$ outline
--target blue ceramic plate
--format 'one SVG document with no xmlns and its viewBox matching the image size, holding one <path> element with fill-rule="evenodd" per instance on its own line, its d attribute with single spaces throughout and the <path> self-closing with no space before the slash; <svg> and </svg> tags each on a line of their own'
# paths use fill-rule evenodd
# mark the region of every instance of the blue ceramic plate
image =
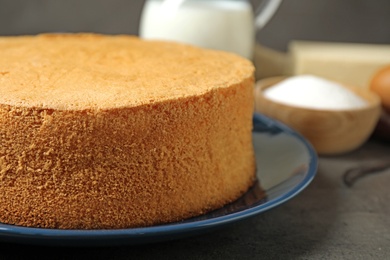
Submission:
<svg viewBox="0 0 390 260">
<path fill-rule="evenodd" d="M 168 224 L 142 228 L 137 228 L 106 230 L 68 230 L 32 228 L 0 224 L 0 239 L 4 241 L 31 244 L 63 246 L 91 246 L 135 244 L 143 244 L 175 239 L 204 232 L 259 214 L 275 207 L 291 199 L 303 190 L 314 178 L 317 168 L 317 155 L 311 146 L 303 137 L 284 125 L 260 114 L 255 114 L 253 118 L 254 123 L 253 140 L 256 156 L 256 161 L 259 168 L 256 176 L 260 182 L 256 182 L 251 189 L 238 200 L 220 209 L 198 217 L 179 222 Z"/>
</svg>

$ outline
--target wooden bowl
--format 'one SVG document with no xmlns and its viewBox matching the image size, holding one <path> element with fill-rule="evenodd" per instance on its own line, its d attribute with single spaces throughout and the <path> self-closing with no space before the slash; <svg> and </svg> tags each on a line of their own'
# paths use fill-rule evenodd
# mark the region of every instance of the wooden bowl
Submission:
<svg viewBox="0 0 390 260">
<path fill-rule="evenodd" d="M 264 97 L 263 91 L 267 88 L 287 78 L 283 77 L 273 77 L 261 80 L 256 83 L 255 92 L 255 110 L 258 112 L 282 122 L 289 126 L 304 136 L 313 146 L 318 154 L 327 155 L 332 155 L 344 153 L 351 151 L 359 147 L 369 138 L 377 123 L 380 115 L 380 98 L 374 93 L 366 89 L 344 86 L 369 102 L 367 107 L 354 109 L 337 110 L 327 109 L 328 110 L 306 108 L 279 103 Z"/>
</svg>

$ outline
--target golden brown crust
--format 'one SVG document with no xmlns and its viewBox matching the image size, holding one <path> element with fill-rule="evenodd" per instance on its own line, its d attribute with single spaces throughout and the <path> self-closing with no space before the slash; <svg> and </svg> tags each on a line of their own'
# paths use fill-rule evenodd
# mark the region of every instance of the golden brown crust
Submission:
<svg viewBox="0 0 390 260">
<path fill-rule="evenodd" d="M 254 177 L 254 158 L 251 137 L 251 121 L 253 106 L 253 68 L 226 69 L 232 71 L 237 70 L 235 78 L 228 81 L 205 78 L 205 82 L 215 82 L 202 89 L 203 80 L 198 79 L 199 91 L 191 87 L 187 94 L 172 87 L 165 86 L 166 95 L 158 101 L 156 96 L 138 101 L 124 97 L 120 106 L 110 99 L 102 105 L 98 97 L 91 106 L 79 96 L 75 97 L 79 105 L 75 110 L 66 105 L 67 99 L 58 99 L 58 104 L 45 98 L 40 94 L 30 99 L 25 93 L 12 96 L 9 91 L 0 101 L 0 222 L 26 226 L 73 229 L 118 228 L 144 226 L 180 220 L 220 207 L 237 198 L 252 184 Z M 179 44 L 166 44 L 172 48 L 182 48 Z M 0 91 L 5 90 L 4 81 L 0 81 Z M 95 36 L 108 40 L 114 37 Z M 197 68 L 207 75 L 206 68 Z M 234 57 L 240 65 L 242 58 Z M 22 100 L 20 95 L 24 95 L 29 100 Z M 195 47 L 194 52 L 203 53 Z M 157 47 L 161 43 L 152 43 Z M 223 59 L 224 53 L 218 53 Z M 149 78 L 142 78 L 147 83 Z M 123 36 L 125 40 L 133 41 Z M 39 99 L 43 100 L 39 106 Z"/>
<path fill-rule="evenodd" d="M 204 94 L 213 89 L 221 88 L 240 83 L 243 78 L 251 77 L 253 73 L 253 66 L 246 60 L 231 54 L 205 50 L 186 45 L 154 41 L 143 41 L 135 37 L 119 35 L 110 37 L 92 34 L 46 34 L 37 36 L 0 37 L 0 48 L 1 52 L 0 69 L 0 103 L 5 104 L 66 110 L 99 109 L 133 106 L 151 104 L 155 102 Z"/>
</svg>

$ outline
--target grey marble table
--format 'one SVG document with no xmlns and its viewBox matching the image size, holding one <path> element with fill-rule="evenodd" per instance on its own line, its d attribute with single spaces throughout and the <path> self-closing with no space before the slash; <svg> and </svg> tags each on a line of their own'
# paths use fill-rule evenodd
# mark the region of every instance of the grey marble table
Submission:
<svg viewBox="0 0 390 260">
<path fill-rule="evenodd" d="M 390 169 L 386 169 L 359 179 L 350 187 L 344 184 L 343 177 L 347 170 L 364 167 L 375 167 L 385 162 L 390 162 L 390 146 L 377 141 L 371 140 L 357 150 L 348 154 L 330 157 L 320 157 L 318 173 L 313 182 L 299 195 L 283 205 L 264 213 L 209 233 L 180 240 L 148 245 L 136 246 L 85 248 L 46 247 L 14 244 L 10 243 L 0 243 L 0 259 L 355 259 L 390 259 Z"/>
</svg>

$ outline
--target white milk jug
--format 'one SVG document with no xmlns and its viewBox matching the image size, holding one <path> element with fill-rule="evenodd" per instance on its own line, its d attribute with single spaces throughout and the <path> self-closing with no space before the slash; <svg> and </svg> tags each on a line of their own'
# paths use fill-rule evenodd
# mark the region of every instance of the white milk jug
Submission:
<svg viewBox="0 0 390 260">
<path fill-rule="evenodd" d="M 252 60 L 253 51 L 255 42 L 255 32 L 260 29 L 268 22 L 280 5 L 281 0 L 264 0 L 255 13 L 249 0 L 147 0 L 144 5 L 140 21 L 139 35 L 143 38 L 148 39 L 152 39 L 169 40 L 186 43 L 202 47 L 227 51 L 235 53 Z"/>
</svg>

